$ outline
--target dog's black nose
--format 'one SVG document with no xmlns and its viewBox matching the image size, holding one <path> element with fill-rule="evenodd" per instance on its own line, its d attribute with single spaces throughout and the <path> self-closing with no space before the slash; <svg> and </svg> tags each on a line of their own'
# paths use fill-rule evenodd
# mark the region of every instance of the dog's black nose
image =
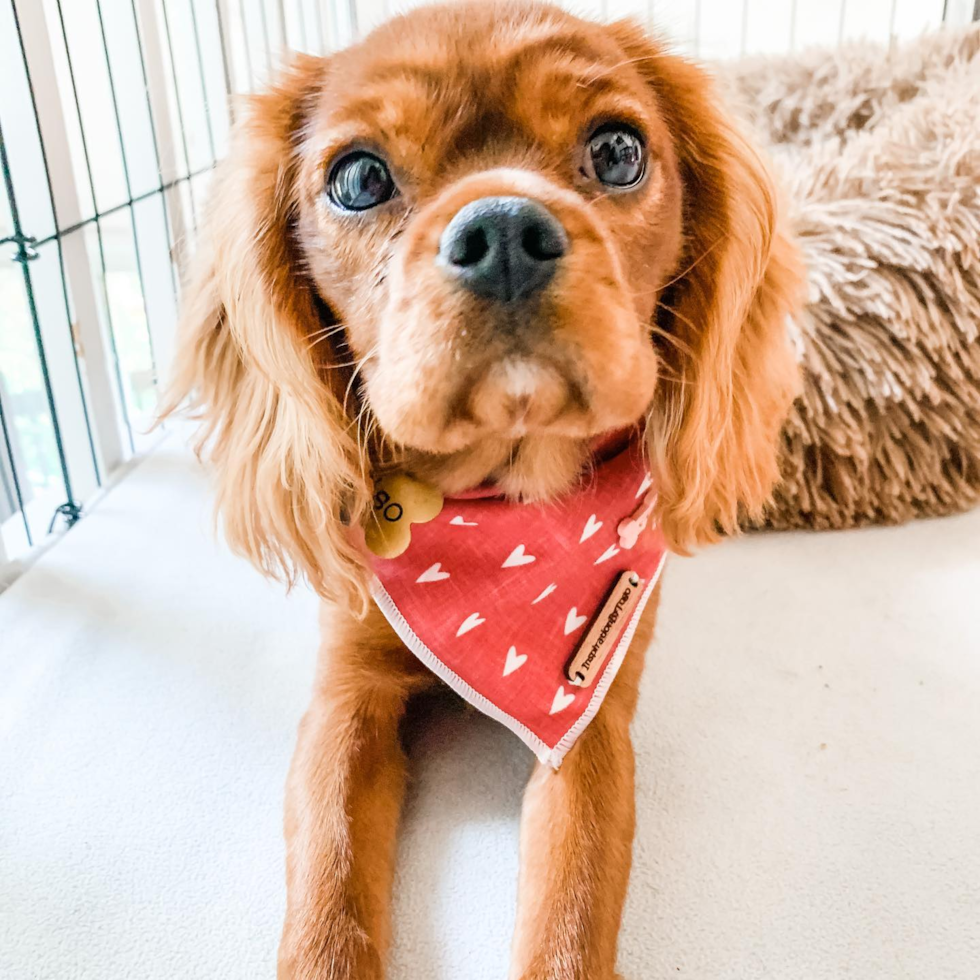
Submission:
<svg viewBox="0 0 980 980">
<path fill-rule="evenodd" d="M 528 198 L 512 196 L 498 196 L 479 199 L 464 206 L 452 219 L 440 238 L 439 262 L 466 288 L 480 296 L 508 303 L 524 300 L 544 287 L 554 274 L 558 261 L 568 250 L 568 236 L 555 216 L 542 205 Z"/>
</svg>

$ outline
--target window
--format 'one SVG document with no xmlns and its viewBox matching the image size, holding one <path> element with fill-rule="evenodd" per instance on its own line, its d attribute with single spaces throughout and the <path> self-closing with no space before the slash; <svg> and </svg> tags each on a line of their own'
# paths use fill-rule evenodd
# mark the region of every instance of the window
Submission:
<svg viewBox="0 0 980 980">
<path fill-rule="evenodd" d="M 288 49 L 320 52 L 350 39 L 353 24 L 351 7 L 317 0 L 0 0 L 0 161 L 4 180 L 0 195 L 0 541 L 0 564 L 22 556 L 54 530 L 71 526 L 111 478 L 161 436 L 153 427 L 159 380 L 165 377 L 172 348 L 182 269 L 192 258 L 193 241 L 212 166 L 225 150 L 231 121 L 230 95 L 248 92 L 265 80 Z"/>
</svg>

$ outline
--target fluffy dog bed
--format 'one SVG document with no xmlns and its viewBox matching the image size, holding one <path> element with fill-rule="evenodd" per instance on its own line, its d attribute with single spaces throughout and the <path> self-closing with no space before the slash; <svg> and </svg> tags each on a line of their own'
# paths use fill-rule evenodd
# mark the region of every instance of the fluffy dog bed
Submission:
<svg viewBox="0 0 980 980">
<path fill-rule="evenodd" d="M 788 213 L 803 248 L 808 268 L 809 304 L 792 332 L 804 369 L 804 387 L 784 430 L 781 485 L 768 518 L 770 527 L 838 528 L 873 523 L 890 523 L 964 510 L 980 498 L 980 29 L 935 34 L 889 52 L 870 45 L 847 46 L 835 52 L 813 51 L 790 57 L 747 60 L 723 71 L 723 78 L 782 171 Z"/>
</svg>

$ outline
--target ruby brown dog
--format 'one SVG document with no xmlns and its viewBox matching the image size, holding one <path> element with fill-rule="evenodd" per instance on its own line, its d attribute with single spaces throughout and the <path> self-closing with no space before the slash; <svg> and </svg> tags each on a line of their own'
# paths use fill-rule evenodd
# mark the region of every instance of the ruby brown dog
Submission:
<svg viewBox="0 0 980 980">
<path fill-rule="evenodd" d="M 633 761 L 629 732 L 643 660 L 654 626 L 662 552 L 685 553 L 737 530 L 738 520 L 760 514 L 775 482 L 778 432 L 799 383 L 784 324 L 801 298 L 797 254 L 779 225 L 776 196 L 765 166 L 728 119 L 705 73 L 626 22 L 599 26 L 547 5 L 483 2 L 422 8 L 391 22 L 330 58 L 300 57 L 242 110 L 230 151 L 215 175 L 206 230 L 185 304 L 169 411 L 189 399 L 203 419 L 200 445 L 212 462 L 227 540 L 266 573 L 306 578 L 323 599 L 318 673 L 287 784 L 287 913 L 279 954 L 280 980 L 373 980 L 382 976 L 390 939 L 389 912 L 397 823 L 407 777 L 399 726 L 413 697 L 446 682 L 520 733 L 539 755 L 523 804 L 519 899 L 511 976 L 523 980 L 612 980 L 634 828 Z M 479 601 L 460 584 L 481 562 Z"/>
</svg>

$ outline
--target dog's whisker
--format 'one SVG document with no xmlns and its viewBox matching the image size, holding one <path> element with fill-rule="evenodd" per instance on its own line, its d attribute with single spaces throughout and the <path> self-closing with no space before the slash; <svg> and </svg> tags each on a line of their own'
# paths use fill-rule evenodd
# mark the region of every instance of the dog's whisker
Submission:
<svg viewBox="0 0 980 980">
<path fill-rule="evenodd" d="M 662 284 L 660 288 L 664 290 L 685 277 L 722 242 L 723 238 L 719 237 L 710 245 L 692 262 L 685 268 L 676 274 L 669 280 Z"/>
<path fill-rule="evenodd" d="M 308 350 L 327 339 L 344 332 L 347 328 L 347 324 L 343 323 L 338 323 L 327 326 L 314 331 L 307 336 L 308 344 Z"/>
<path fill-rule="evenodd" d="M 348 414 L 348 401 L 350 397 L 353 386 L 366 363 L 376 356 L 379 345 L 376 343 L 359 361 L 355 360 L 354 369 L 346 387 L 342 408 L 345 415 Z"/>
<path fill-rule="evenodd" d="M 579 82 L 576 84 L 581 88 L 587 88 L 595 82 L 624 67 L 650 61 L 656 61 L 663 57 L 663 55 L 653 55 L 639 56 L 626 59 L 600 70 L 591 73 L 587 81 Z"/>
<path fill-rule="evenodd" d="M 650 328 L 651 332 L 661 337 L 668 342 L 672 344 L 682 353 L 689 357 L 693 357 L 694 352 L 691 346 L 681 339 L 663 328 L 653 324 Z M 663 308 L 680 318 L 680 314 L 663 304 L 658 304 L 658 308 Z"/>
<path fill-rule="evenodd" d="M 676 385 L 689 386 L 693 384 L 691 380 L 683 377 L 667 364 L 661 363 L 658 374 L 660 378 L 664 379 Z"/>
<path fill-rule="evenodd" d="M 357 442 L 359 455 L 364 455 L 364 449 L 369 442 L 369 431 L 365 431 L 362 422 L 366 413 L 370 410 L 365 402 L 356 418 L 355 424 L 357 435 Z M 362 434 L 363 436 L 363 446 L 362 443 Z"/>
<path fill-rule="evenodd" d="M 658 304 L 658 309 L 663 309 L 686 325 L 695 335 L 698 331 L 698 327 L 684 314 L 677 309 L 662 302 Z M 674 337 L 675 336 L 659 327 L 654 326 L 655 332 L 659 332 L 666 336 Z M 693 350 L 689 347 L 686 353 L 693 354 Z"/>
</svg>

